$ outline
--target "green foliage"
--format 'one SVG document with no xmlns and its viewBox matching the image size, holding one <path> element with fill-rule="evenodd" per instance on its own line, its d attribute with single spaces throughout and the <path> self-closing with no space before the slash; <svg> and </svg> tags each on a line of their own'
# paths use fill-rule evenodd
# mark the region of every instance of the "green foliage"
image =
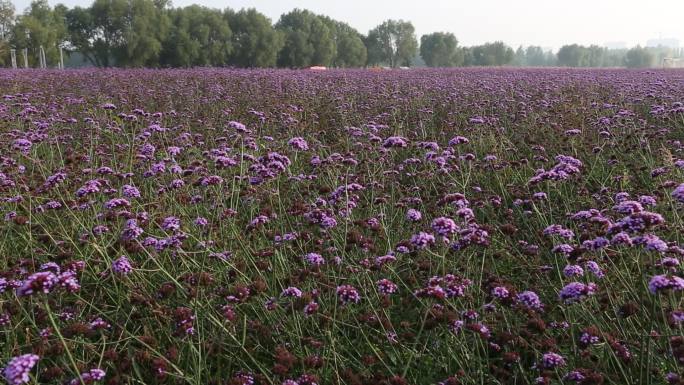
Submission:
<svg viewBox="0 0 684 385">
<path fill-rule="evenodd" d="M 330 66 L 335 56 L 335 47 L 334 34 L 325 22 L 322 17 L 305 10 L 296 9 L 286 14 L 282 15 L 275 28 L 282 32 L 284 37 L 284 44 L 278 56 L 278 65 L 284 67 L 292 67 L 299 68 L 315 65 Z"/>
<path fill-rule="evenodd" d="M 459 66 L 463 64 L 463 52 L 458 47 L 458 41 L 455 36 L 451 33 L 436 32 L 428 35 L 421 36 L 420 54 L 427 65 L 431 67 L 446 67 Z"/>
<path fill-rule="evenodd" d="M 515 53 L 512 48 L 500 41 L 490 43 L 486 43 L 482 45 L 471 47 L 469 58 L 470 62 L 466 64 L 480 66 L 500 66 L 510 64 L 513 60 L 515 56 Z"/>
<path fill-rule="evenodd" d="M 0 41 L 4 41 L 8 38 L 11 31 L 12 26 L 14 22 L 15 14 L 15 8 L 13 4 L 10 0 L 0 0 Z"/>
<path fill-rule="evenodd" d="M 648 67 L 652 64 L 653 58 L 653 54 L 647 49 L 637 46 L 627 51 L 625 57 L 625 65 L 629 68 L 641 68 Z"/>
<path fill-rule="evenodd" d="M 67 34 L 67 29 L 65 21 L 66 7 L 60 5 L 52 9 L 46 0 L 37 0 L 32 2 L 28 9 L 22 15 L 18 17 L 16 22 L 12 28 L 12 35 L 10 43 L 19 50 L 26 48 L 28 51 L 29 66 L 35 66 L 39 61 L 39 47 L 44 47 L 46 59 L 48 66 L 56 66 L 59 59 L 59 47 L 66 40 Z"/>
<path fill-rule="evenodd" d="M 356 30 L 347 24 L 342 22 L 336 21 L 327 17 L 322 17 L 324 22 L 332 33 L 333 40 L 335 49 L 335 53 L 332 64 L 335 67 L 360 67 L 366 65 L 367 55 L 367 50 L 363 40 L 363 36 Z"/>
<path fill-rule="evenodd" d="M 574 44 L 564 46 L 555 54 L 538 46 L 518 47 L 515 51 L 500 41 L 469 47 L 459 47 L 457 38 L 450 32 L 437 32 L 422 36 L 419 47 L 413 24 L 402 20 L 387 20 L 364 35 L 347 24 L 306 10 L 296 9 L 281 16 L 275 25 L 264 15 L 252 8 L 238 11 L 213 9 L 196 5 L 172 9 L 170 0 L 96 0 L 88 7 L 50 6 L 46 0 L 36 0 L 17 18 L 11 0 L 0 0 L 0 65 L 8 66 L 11 48 L 17 49 L 19 66 L 23 63 L 22 52 L 26 47 L 30 66 L 37 66 L 40 45 L 45 49 L 48 66 L 57 66 L 60 46 L 66 48 L 65 53 L 77 52 L 95 66 L 156 67 L 230 66 L 243 67 L 279 67 L 302 68 L 318 65 L 344 68 L 383 65 L 394 67 L 414 65 L 436 67 L 513 65 L 517 66 L 624 67 L 641 68 L 661 64 L 665 59 L 683 57 L 684 52 L 663 47 L 623 49 L 608 49 L 597 45 L 585 46 Z"/>
<path fill-rule="evenodd" d="M 228 21 L 233 32 L 233 54 L 230 60 L 230 64 L 240 67 L 273 67 L 276 65 L 277 55 L 284 43 L 282 35 L 272 27 L 271 20 L 254 9 L 242 10 L 238 12 L 226 11 L 225 17 Z"/>
<path fill-rule="evenodd" d="M 415 29 L 411 23 L 403 20 L 388 20 L 370 31 L 367 39 L 368 59 L 369 64 L 375 65 L 380 64 L 385 64 L 391 67 L 408 66 L 416 55 L 418 48 L 418 43 L 415 34 Z"/>
<path fill-rule="evenodd" d="M 164 5 L 148 0 L 97 0 L 87 9 L 76 7 L 66 13 L 69 36 L 69 40 L 73 48 L 79 51 L 94 65 L 105 67 L 115 65 L 136 67 L 143 66 L 158 66 L 163 42 L 166 37 L 171 26 L 166 10 L 159 7 Z"/>
<path fill-rule="evenodd" d="M 232 32 L 229 24 L 225 21 L 224 16 L 220 11 L 195 5 L 172 10 L 168 13 L 172 24 L 170 32 L 163 43 L 161 62 L 162 66 L 184 67 L 213 65 L 217 66 L 226 65 L 232 52 Z"/>
<path fill-rule="evenodd" d="M 583 65 L 586 59 L 586 51 L 580 45 L 576 44 L 562 46 L 557 54 L 558 60 L 558 64 L 562 66 L 578 67 Z"/>
</svg>

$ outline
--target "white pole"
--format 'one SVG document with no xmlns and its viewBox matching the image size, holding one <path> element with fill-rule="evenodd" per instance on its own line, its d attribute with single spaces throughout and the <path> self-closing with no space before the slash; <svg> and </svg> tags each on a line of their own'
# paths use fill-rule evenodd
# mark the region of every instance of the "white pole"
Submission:
<svg viewBox="0 0 684 385">
<path fill-rule="evenodd" d="M 40 64 L 40 68 L 45 69 L 46 67 L 45 54 L 43 46 L 41 45 L 39 48 L 39 54 Z"/>
<path fill-rule="evenodd" d="M 60 55 L 60 60 L 59 67 L 60 69 L 64 69 L 63 53 L 63 49 L 60 45 L 59 49 Z"/>
<path fill-rule="evenodd" d="M 24 68 L 29 68 L 28 63 L 28 49 L 26 48 L 24 48 L 22 52 L 23 54 L 24 64 Z"/>
<path fill-rule="evenodd" d="M 12 68 L 15 69 L 17 68 L 16 53 L 16 49 L 12 49 L 10 50 L 11 56 L 11 60 Z"/>
</svg>

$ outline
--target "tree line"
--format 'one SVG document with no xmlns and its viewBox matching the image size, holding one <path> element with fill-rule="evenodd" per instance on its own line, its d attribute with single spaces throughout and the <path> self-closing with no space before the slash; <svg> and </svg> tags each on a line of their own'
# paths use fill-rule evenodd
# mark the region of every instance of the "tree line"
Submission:
<svg viewBox="0 0 684 385">
<path fill-rule="evenodd" d="M 340 67 L 388 66 L 393 67 L 420 65 L 434 67 L 518 65 L 531 66 L 611 67 L 617 66 L 644 67 L 655 65 L 673 53 L 662 48 L 657 49 L 637 47 L 627 50 L 611 50 L 597 46 L 565 45 L 556 54 L 539 46 L 520 47 L 516 50 L 499 41 L 470 47 L 461 46 L 453 33 L 435 32 L 417 39 L 413 25 L 405 20 L 387 20 L 364 35 L 346 23 L 305 10 L 295 9 L 283 15 L 274 23 L 267 17 L 254 9 L 222 10 L 195 5 L 174 9 L 167 0 L 96 0 L 88 7 L 50 6 L 46 0 L 34 0 L 22 15 L 16 15 L 11 0 L 0 0 L 0 65 L 9 65 L 9 49 L 28 50 L 28 65 L 35 66 L 38 61 L 37 51 L 42 45 L 48 63 L 58 63 L 61 47 L 65 53 L 77 52 L 90 64 L 100 67 L 180 67 L 213 66 L 303 68 L 313 66 Z"/>
</svg>

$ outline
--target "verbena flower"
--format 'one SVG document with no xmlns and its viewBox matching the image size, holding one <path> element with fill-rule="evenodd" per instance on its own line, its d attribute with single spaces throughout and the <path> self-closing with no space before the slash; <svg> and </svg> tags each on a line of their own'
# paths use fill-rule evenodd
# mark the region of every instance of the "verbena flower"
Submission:
<svg viewBox="0 0 684 385">
<path fill-rule="evenodd" d="M 10 360 L 3 370 L 3 375 L 6 381 L 11 385 L 18 385 L 30 382 L 29 373 L 39 360 L 39 356 L 34 354 L 25 354 L 20 356 L 15 357 Z"/>
</svg>

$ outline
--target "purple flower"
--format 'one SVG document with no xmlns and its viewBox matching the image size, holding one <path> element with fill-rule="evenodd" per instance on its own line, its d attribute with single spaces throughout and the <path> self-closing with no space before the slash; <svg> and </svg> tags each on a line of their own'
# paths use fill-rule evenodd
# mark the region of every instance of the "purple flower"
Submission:
<svg viewBox="0 0 684 385">
<path fill-rule="evenodd" d="M 305 306 L 303 310 L 305 315 L 308 316 L 315 314 L 318 310 L 320 306 L 317 302 L 313 301 L 311 302 L 310 302 Z"/>
<path fill-rule="evenodd" d="M 677 276 L 669 275 L 655 275 L 649 282 L 648 286 L 650 291 L 654 294 L 671 289 L 671 290 L 676 291 L 680 291 L 684 289 L 684 279 Z"/>
<path fill-rule="evenodd" d="M 133 271 L 133 269 L 131 264 L 129 260 L 126 256 L 122 256 L 112 262 L 112 269 L 114 273 L 122 275 L 126 275 Z"/>
<path fill-rule="evenodd" d="M 431 226 L 433 230 L 437 234 L 441 236 L 446 236 L 454 233 L 457 231 L 457 227 L 455 223 L 452 219 L 445 217 L 440 217 L 433 220 Z"/>
<path fill-rule="evenodd" d="M 613 207 L 613 210 L 619 213 L 624 214 L 631 214 L 638 213 L 644 211 L 642 204 L 640 202 L 628 200 L 623 200 Z"/>
<path fill-rule="evenodd" d="M 675 188 L 672 193 L 672 197 L 681 203 L 684 203 L 684 183 L 682 183 Z"/>
<path fill-rule="evenodd" d="M 303 138 L 299 137 L 293 137 L 295 138 L 291 138 L 288 142 L 288 145 L 292 146 L 293 148 L 297 150 L 304 151 L 308 150 L 308 143 Z"/>
<path fill-rule="evenodd" d="M 574 251 L 574 247 L 568 244 L 560 244 L 555 246 L 552 250 L 554 253 L 558 253 L 563 254 L 566 256 L 568 256 Z"/>
<path fill-rule="evenodd" d="M 583 276 L 584 272 L 584 271 L 581 266 L 577 265 L 567 265 L 563 270 L 563 274 L 567 277 L 576 277 Z"/>
<path fill-rule="evenodd" d="M 31 275 L 18 287 L 16 291 L 18 296 L 25 296 L 40 292 L 47 294 L 52 291 L 52 290 L 59 282 L 58 276 L 48 270 L 43 272 L 38 272 Z"/>
<path fill-rule="evenodd" d="M 412 236 L 410 241 L 413 246 L 418 249 L 424 249 L 435 242 L 435 237 L 431 234 L 423 232 L 418 233 Z"/>
<path fill-rule="evenodd" d="M 632 239 L 628 233 L 624 232 L 620 232 L 616 234 L 615 234 L 611 240 L 610 242 L 612 246 L 622 245 L 631 246 L 633 243 Z"/>
<path fill-rule="evenodd" d="M 396 147 L 401 148 L 407 147 L 408 143 L 406 138 L 398 136 L 391 136 L 393 137 L 388 137 L 383 143 L 383 147 L 388 148 Z"/>
<path fill-rule="evenodd" d="M 548 226 L 544 229 L 543 234 L 549 236 L 557 235 L 563 238 L 567 239 L 571 239 L 574 237 L 574 233 L 571 230 L 563 228 L 561 225 L 556 224 Z"/>
<path fill-rule="evenodd" d="M 508 290 L 504 287 L 499 286 L 499 287 L 492 288 L 491 295 L 496 298 L 503 299 L 508 298 L 510 294 Z"/>
<path fill-rule="evenodd" d="M 72 379 L 68 384 L 71 385 L 79 385 L 83 383 L 90 384 L 96 381 L 102 380 L 106 375 L 106 371 L 96 368 L 83 373 L 77 378 Z"/>
<path fill-rule="evenodd" d="M 289 297 L 300 298 L 302 295 L 302 291 L 299 289 L 295 287 L 288 287 L 281 292 L 281 296 L 284 297 Z"/>
<path fill-rule="evenodd" d="M 646 250 L 653 251 L 657 251 L 663 253 L 667 251 L 668 247 L 667 243 L 662 240 L 657 236 L 653 234 L 644 234 L 644 235 L 633 238 L 635 244 L 644 246 Z"/>
<path fill-rule="evenodd" d="M 533 198 L 536 200 L 546 200 L 547 198 L 547 194 L 544 192 L 537 192 L 533 194 Z"/>
<path fill-rule="evenodd" d="M 137 219 L 131 218 L 126 221 L 124 228 L 121 234 L 121 238 L 124 240 L 132 240 L 137 238 L 143 234 L 144 230 L 140 227 L 138 225 Z"/>
<path fill-rule="evenodd" d="M 516 301 L 520 304 L 530 309 L 539 310 L 543 309 L 543 305 L 538 296 L 535 292 L 531 291 L 523 291 L 516 296 Z"/>
<path fill-rule="evenodd" d="M 392 294 L 396 292 L 398 288 L 398 286 L 389 280 L 387 279 L 382 279 L 376 282 L 379 292 L 386 295 Z"/>
<path fill-rule="evenodd" d="M 28 154 L 32 146 L 32 142 L 31 141 L 26 139 L 21 138 L 19 139 L 14 140 L 13 145 L 14 148 L 25 154 Z"/>
<path fill-rule="evenodd" d="M 550 352 L 549 353 L 545 353 L 542 357 L 541 363 L 541 367 L 545 369 L 553 369 L 559 367 L 565 366 L 566 364 L 565 359 L 560 355 L 556 353 Z"/>
<path fill-rule="evenodd" d="M 592 283 L 586 284 L 579 282 L 571 282 L 562 288 L 559 294 L 559 298 L 564 302 L 568 304 L 574 303 L 580 301 L 585 298 L 594 294 L 597 288 L 595 284 Z"/>
<path fill-rule="evenodd" d="M 465 144 L 469 143 L 469 139 L 465 137 L 461 136 L 456 136 L 449 140 L 448 145 L 451 146 L 455 146 L 459 144 Z"/>
<path fill-rule="evenodd" d="M 421 220 L 422 216 L 421 212 L 415 209 L 410 209 L 407 211 L 406 218 L 411 221 L 416 222 Z"/>
<path fill-rule="evenodd" d="M 161 226 L 163 230 L 168 231 L 172 231 L 174 232 L 180 230 L 180 225 L 181 223 L 179 218 L 171 216 L 164 219 Z"/>
<path fill-rule="evenodd" d="M 587 261 L 585 265 L 590 272 L 596 277 L 600 279 L 604 277 L 606 275 L 596 261 Z"/>
<path fill-rule="evenodd" d="M 310 264 L 315 266 L 319 266 L 325 264 L 325 260 L 320 254 L 314 253 L 307 253 L 305 257 L 306 261 Z"/>
<path fill-rule="evenodd" d="M 566 374 L 563 378 L 563 380 L 568 381 L 579 382 L 581 383 L 586 378 L 581 372 L 577 371 L 571 371 Z"/>
<path fill-rule="evenodd" d="M 112 209 L 120 207 L 130 207 L 130 202 L 127 200 L 123 198 L 114 198 L 105 203 L 105 208 L 110 209 Z"/>
<path fill-rule="evenodd" d="M 361 297 L 357 289 L 350 285 L 342 285 L 337 287 L 336 293 L 340 302 L 345 305 L 351 303 L 357 303 L 360 301 Z"/>
<path fill-rule="evenodd" d="M 29 373 L 39 360 L 39 356 L 32 354 L 23 354 L 25 355 L 18 356 L 11 359 L 3 371 L 3 376 L 8 383 L 12 385 L 18 385 L 30 382 Z"/>
</svg>

